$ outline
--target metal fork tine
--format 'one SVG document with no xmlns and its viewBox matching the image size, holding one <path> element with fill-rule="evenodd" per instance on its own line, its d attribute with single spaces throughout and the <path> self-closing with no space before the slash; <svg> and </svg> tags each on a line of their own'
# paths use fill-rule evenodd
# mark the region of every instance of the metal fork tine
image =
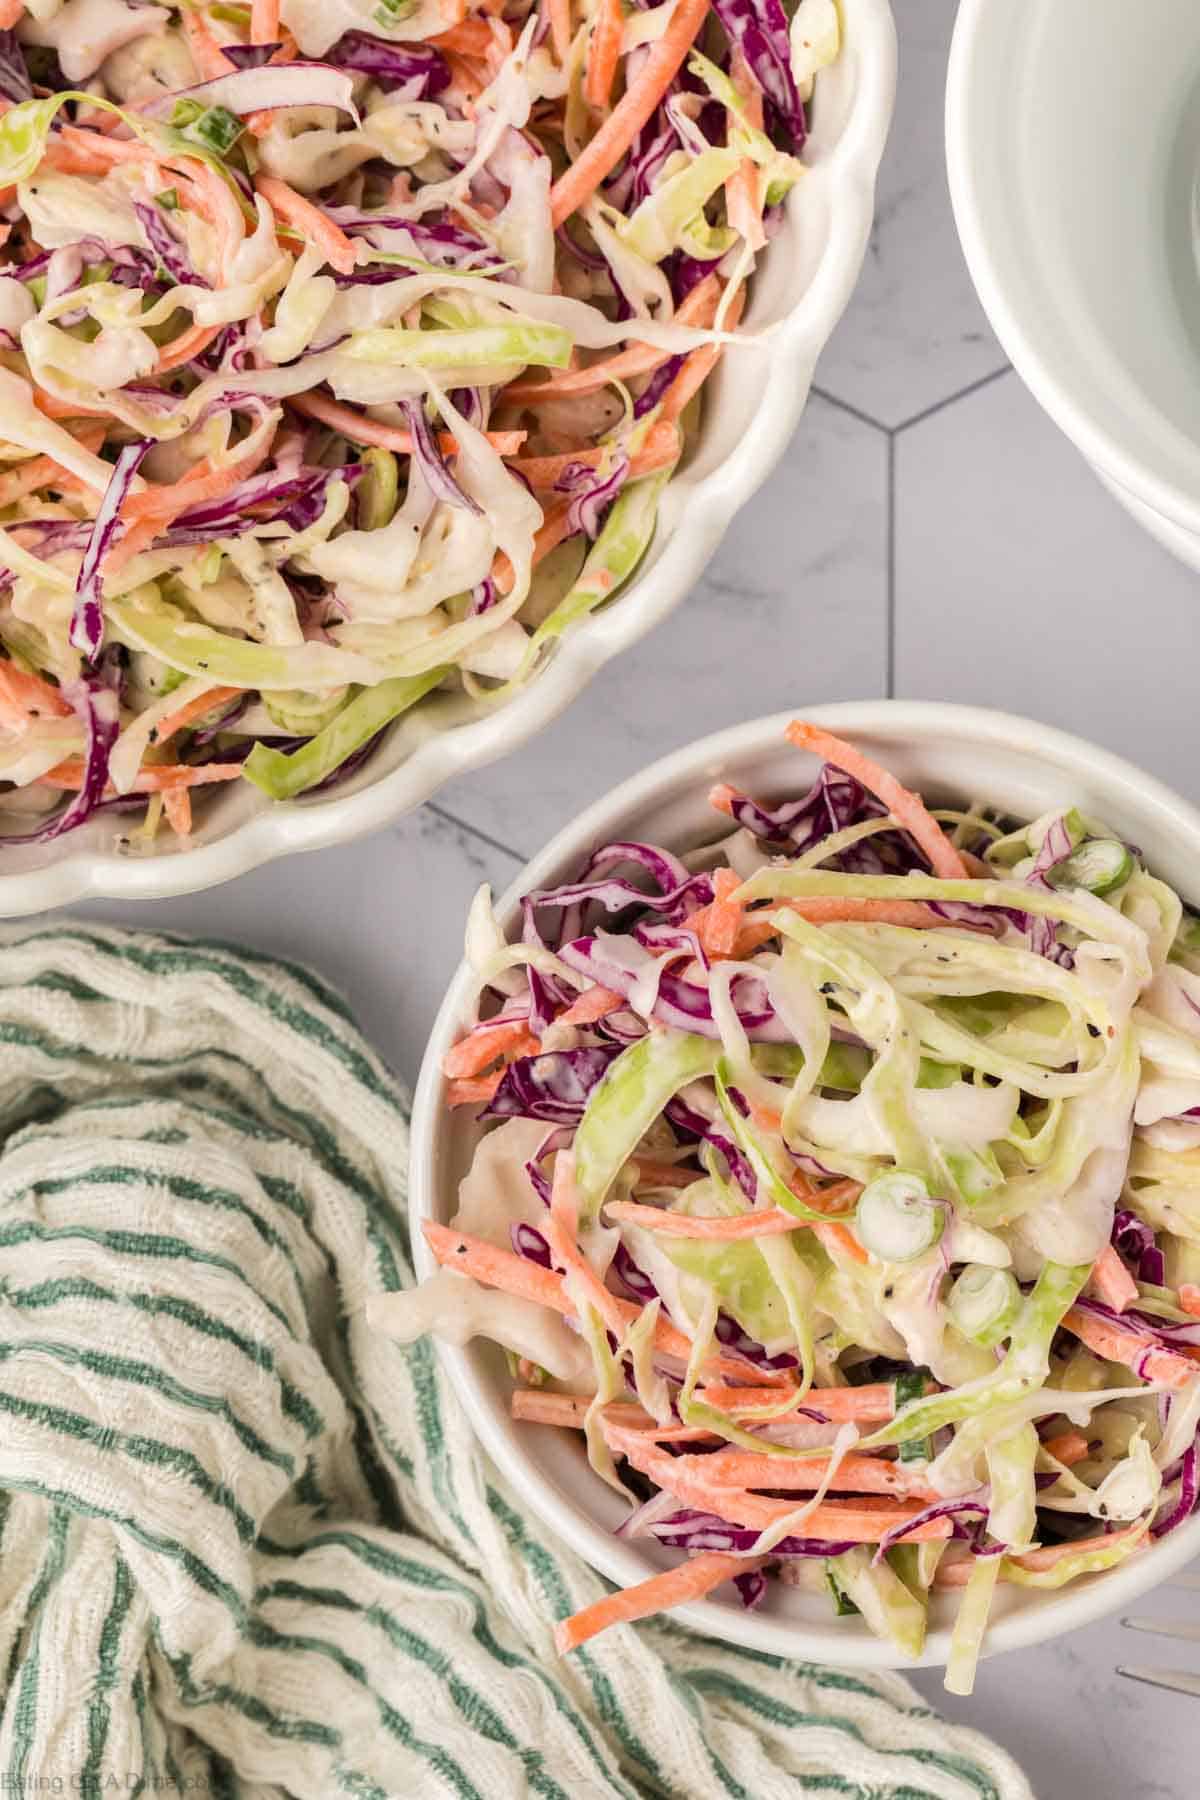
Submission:
<svg viewBox="0 0 1200 1800">
<path fill-rule="evenodd" d="M 1159 1621 L 1155 1619 L 1142 1617 L 1126 1617 L 1121 1620 L 1122 1625 L 1133 1630 L 1191 1642 L 1200 1642 L 1200 1622 Z"/>
<path fill-rule="evenodd" d="M 1200 1698 L 1200 1676 L 1170 1669 L 1118 1667 L 1116 1673 L 1129 1679 L 1162 1689 Z"/>
</svg>

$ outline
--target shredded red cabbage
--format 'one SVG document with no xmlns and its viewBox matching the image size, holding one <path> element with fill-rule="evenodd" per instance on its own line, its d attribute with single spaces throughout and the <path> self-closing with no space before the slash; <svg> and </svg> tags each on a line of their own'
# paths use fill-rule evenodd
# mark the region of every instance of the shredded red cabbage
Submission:
<svg viewBox="0 0 1200 1800">
<path fill-rule="evenodd" d="M 484 1119 L 523 1117 L 559 1125 L 576 1125 L 581 1121 L 589 1096 L 620 1051 L 618 1047 L 598 1046 L 551 1052 L 517 1059 L 507 1066 L 501 1084 L 480 1117 Z"/>
<path fill-rule="evenodd" d="M 90 663 L 94 663 L 99 653 L 104 634 L 102 599 L 101 562 L 120 529 L 119 510 L 127 495 L 139 465 L 150 448 L 152 440 L 144 439 L 121 448 L 114 465 L 113 473 L 94 521 L 77 578 L 75 602 L 69 629 L 69 643 L 83 653 Z"/>
</svg>

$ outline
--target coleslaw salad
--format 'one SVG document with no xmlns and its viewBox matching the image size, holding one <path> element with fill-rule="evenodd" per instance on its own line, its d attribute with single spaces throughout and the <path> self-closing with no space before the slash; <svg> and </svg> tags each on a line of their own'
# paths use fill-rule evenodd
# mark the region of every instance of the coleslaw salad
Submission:
<svg viewBox="0 0 1200 1800">
<path fill-rule="evenodd" d="M 519 1378 L 515 1414 L 585 1431 L 596 1468 L 632 1484 L 641 1506 L 623 1529 L 689 1553 L 680 1572 L 563 1635 L 693 1597 L 734 1573 L 757 1601 L 764 1571 L 808 1583 L 833 1575 L 840 1601 L 915 1656 L 932 1593 L 966 1593 L 949 1680 L 967 1685 L 994 1587 L 1012 1582 L 1046 1588 L 1123 1561 L 1185 1520 L 1194 1501 L 1195 1367 L 1187 1221 L 1162 1211 L 1163 1157 L 1181 1185 L 1187 1168 L 1156 1140 L 1188 1134 L 1186 1092 L 1160 1085 L 1163 1055 L 1188 1056 L 1149 1021 L 1191 980 L 1188 920 L 1175 897 L 1099 822 L 1056 813 L 1027 825 L 973 813 L 931 815 L 843 745 L 799 732 L 831 765 L 804 801 L 770 813 L 742 794 L 719 794 L 738 831 L 685 858 L 628 844 L 526 908 L 542 939 L 501 950 L 477 912 L 472 955 L 496 958 L 497 1017 L 451 1055 L 450 1082 L 479 1083 L 487 1031 L 513 1033 L 490 1062 L 492 1118 L 454 1221 L 430 1237 L 452 1272 L 478 1238 L 492 1276 L 518 1265 L 533 1312 L 556 1328 L 509 1346 L 552 1378 Z M 450 1272 L 388 1325 L 470 1335 L 469 1282 Z M 557 985 L 562 988 L 548 1024 L 535 1011 Z M 448 1092 L 474 1108 L 480 1092 Z"/>
<path fill-rule="evenodd" d="M 452 20 L 424 1 L 357 17 L 349 8 L 143 7 L 116 0 L 45 0 L 10 19 L 0 46 L 0 171 L 11 260 L 0 277 L 0 381 L 8 472 L 0 477 L 1 754 L 14 843 L 49 842 L 107 805 L 139 816 L 129 840 L 189 829 L 193 790 L 247 778 L 272 799 L 314 792 L 356 770 L 392 721 L 447 687 L 497 706 L 534 675 L 560 635 L 621 589 L 651 541 L 660 490 L 681 457 L 703 383 L 727 346 L 756 353 L 736 328 L 746 285 L 800 164 L 807 93 L 840 42 L 832 0 L 805 0 L 790 23 L 768 3 L 672 1 L 620 18 L 611 7 L 460 11 Z"/>
</svg>

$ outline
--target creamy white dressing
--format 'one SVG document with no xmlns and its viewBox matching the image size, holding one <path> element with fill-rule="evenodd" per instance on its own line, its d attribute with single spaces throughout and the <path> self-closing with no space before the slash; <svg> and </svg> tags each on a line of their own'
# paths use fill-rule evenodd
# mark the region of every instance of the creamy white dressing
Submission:
<svg viewBox="0 0 1200 1800">
<path fill-rule="evenodd" d="M 401 1343 L 410 1343 L 429 1333 L 449 1343 L 464 1345 L 476 1337 L 485 1337 L 541 1367 L 556 1379 L 577 1384 L 590 1376 L 591 1360 L 584 1341 L 570 1330 L 560 1316 L 532 1301 L 481 1286 L 470 1278 L 445 1267 L 413 1289 L 371 1296 L 366 1308 L 368 1324 Z"/>
<path fill-rule="evenodd" d="M 78 85 L 90 79 L 108 57 L 135 39 L 162 35 L 171 15 L 159 6 L 126 4 L 124 0 L 65 0 L 52 16 L 35 17 L 31 9 L 20 21 L 17 33 L 22 42 L 55 49 L 66 81 Z"/>
<path fill-rule="evenodd" d="M 1007 1084 L 986 1088 L 959 1081 L 945 1088 L 912 1090 L 908 1105 L 921 1130 L 931 1139 L 982 1150 L 1009 1131 L 1019 1103 L 1019 1090 Z M 798 1108 L 798 1121 L 805 1136 L 821 1147 L 864 1156 L 891 1156 L 893 1144 L 892 1131 L 869 1093 L 865 1091 L 846 1101 L 811 1096 Z"/>
</svg>

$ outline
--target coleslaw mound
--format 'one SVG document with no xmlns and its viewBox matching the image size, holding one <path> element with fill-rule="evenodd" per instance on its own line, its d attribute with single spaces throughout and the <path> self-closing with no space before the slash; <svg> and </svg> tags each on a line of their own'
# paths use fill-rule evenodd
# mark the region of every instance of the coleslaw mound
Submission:
<svg viewBox="0 0 1200 1800">
<path fill-rule="evenodd" d="M 417 1289 L 381 1302 L 376 1321 L 395 1336 L 492 1337 L 510 1353 L 513 1417 L 581 1433 L 593 1469 L 630 1503 L 619 1533 L 680 1554 L 676 1566 L 559 1623 L 560 1648 L 735 1581 L 747 1606 L 760 1605 L 772 1580 L 819 1588 L 910 1657 L 920 1655 L 934 1597 L 959 1591 L 946 1686 L 969 1693 L 994 1597 L 1007 1584 L 1051 1589 L 1117 1565 L 1183 1524 L 1196 1509 L 1200 1365 L 1200 921 L 1117 835 L 1072 808 L 1018 825 L 982 804 L 933 810 L 854 746 L 799 722 L 788 737 L 824 761 L 810 791 L 773 809 L 724 784 L 710 796 L 729 832 L 686 856 L 639 841 L 602 846 L 568 883 L 524 896 L 521 941 L 505 943 L 483 889 L 468 922 L 468 957 L 479 982 L 477 1020 L 444 1059 L 447 1104 L 478 1108 L 486 1125 L 452 1223 L 423 1228 L 441 1270 Z"/>
<path fill-rule="evenodd" d="M 0 845 L 45 843 L 107 808 L 136 815 L 122 841 L 143 849 L 161 828 L 188 835 L 193 789 L 246 778 L 275 801 L 313 793 L 354 773 L 395 721 L 436 694 L 454 717 L 503 702 L 535 675 L 559 638 L 620 591 L 651 543 L 660 496 L 698 419 L 700 391 L 726 346 L 756 341 L 737 329 L 749 279 L 797 179 L 814 76 L 839 53 L 837 0 L 802 0 L 790 20 L 775 0 L 321 0 L 221 0 L 166 6 L 135 0 L 0 0 L 0 614 Z"/>
</svg>

